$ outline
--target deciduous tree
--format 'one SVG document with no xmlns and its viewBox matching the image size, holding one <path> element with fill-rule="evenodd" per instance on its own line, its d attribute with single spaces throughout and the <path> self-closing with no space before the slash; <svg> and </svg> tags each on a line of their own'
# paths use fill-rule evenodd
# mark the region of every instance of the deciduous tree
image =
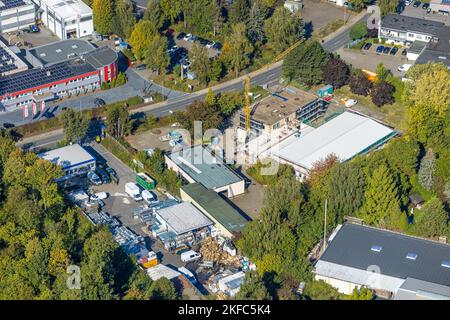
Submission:
<svg viewBox="0 0 450 320">
<path fill-rule="evenodd" d="M 296 16 L 291 14 L 287 9 L 282 6 L 278 6 L 273 14 L 265 23 L 264 30 L 267 36 L 268 42 L 269 45 L 274 48 L 276 52 L 281 52 L 292 46 L 295 42 L 299 40 L 302 35 L 303 31 L 301 20 Z"/>
</svg>

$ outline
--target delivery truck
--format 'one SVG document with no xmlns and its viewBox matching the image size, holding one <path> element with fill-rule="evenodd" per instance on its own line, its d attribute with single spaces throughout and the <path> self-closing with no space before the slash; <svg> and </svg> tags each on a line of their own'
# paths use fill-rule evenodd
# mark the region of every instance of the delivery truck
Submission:
<svg viewBox="0 0 450 320">
<path fill-rule="evenodd" d="M 125 184 L 125 192 L 136 201 L 140 201 L 142 200 L 141 191 L 139 187 L 139 186 L 132 182 L 129 182 Z"/>
<path fill-rule="evenodd" d="M 155 187 L 155 182 L 151 177 L 144 173 L 137 173 L 135 179 L 136 183 L 144 189 L 147 190 L 153 190 Z"/>
</svg>

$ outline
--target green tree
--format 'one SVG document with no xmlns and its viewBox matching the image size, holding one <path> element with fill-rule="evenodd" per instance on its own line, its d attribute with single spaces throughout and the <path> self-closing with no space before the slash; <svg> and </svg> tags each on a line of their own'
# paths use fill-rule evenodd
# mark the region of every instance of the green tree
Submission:
<svg viewBox="0 0 450 320">
<path fill-rule="evenodd" d="M 115 30 L 121 36 L 126 38 L 130 37 L 131 33 L 136 22 L 133 12 L 133 3 L 129 0 L 115 0 L 115 17 L 117 26 Z"/>
<path fill-rule="evenodd" d="M 211 80 L 217 81 L 221 79 L 223 76 L 224 71 L 224 67 L 222 61 L 218 58 L 214 58 L 212 61 L 209 73 Z"/>
<path fill-rule="evenodd" d="M 305 288 L 304 295 L 308 297 L 309 299 L 314 300 L 339 300 L 343 299 L 343 295 L 339 293 L 337 289 L 328 284 L 322 280 L 314 281 L 307 284 Z"/>
<path fill-rule="evenodd" d="M 334 166 L 330 174 L 330 180 L 328 189 L 329 191 L 328 201 L 329 205 L 329 212 L 333 213 L 337 220 L 336 223 L 341 223 L 344 216 L 354 216 L 363 204 L 365 187 L 365 177 L 363 172 L 359 166 L 351 162 L 347 162 L 339 165 Z"/>
<path fill-rule="evenodd" d="M 352 0 L 348 1 L 352 8 L 356 10 L 360 10 L 364 8 L 371 3 L 371 0 Z"/>
<path fill-rule="evenodd" d="M 184 1 L 178 0 L 159 0 L 160 5 L 164 13 L 165 18 L 169 20 L 172 24 L 180 15 L 182 10 L 182 2 Z"/>
<path fill-rule="evenodd" d="M 168 279 L 163 277 L 153 282 L 150 289 L 152 293 L 151 294 L 151 299 L 154 300 L 177 300 L 179 297 L 178 293 L 175 288 L 172 282 Z"/>
<path fill-rule="evenodd" d="M 206 93 L 204 101 L 209 105 L 216 105 L 217 101 L 217 97 L 216 96 L 212 90 L 213 89 L 209 88 L 207 93 Z"/>
<path fill-rule="evenodd" d="M 414 229 L 416 233 L 420 236 L 426 237 L 433 238 L 445 235 L 447 231 L 448 225 L 448 214 L 445 210 L 441 202 L 438 198 L 434 197 L 426 202 L 422 209 L 418 213 L 416 210 L 415 216 Z"/>
<path fill-rule="evenodd" d="M 376 71 L 377 77 L 377 81 L 381 82 L 386 80 L 387 79 L 390 74 L 391 76 L 391 71 L 385 67 L 383 63 L 379 63 L 377 66 Z"/>
<path fill-rule="evenodd" d="M 328 55 L 317 41 L 308 41 L 293 49 L 285 58 L 283 64 L 283 76 L 292 81 L 296 81 L 308 85 L 312 85 L 320 83 L 322 80 L 322 70 L 328 60 Z"/>
<path fill-rule="evenodd" d="M 392 104 L 394 101 L 394 94 L 395 88 L 389 83 L 385 81 L 377 81 L 373 87 L 370 93 L 372 102 L 378 107 L 380 107 L 386 104 Z"/>
<path fill-rule="evenodd" d="M 136 59 L 141 60 L 145 58 L 146 49 L 149 47 L 152 41 L 157 33 L 156 25 L 152 22 L 148 20 L 140 20 L 134 27 L 128 42 L 131 45 L 133 54 L 135 55 Z"/>
<path fill-rule="evenodd" d="M 251 6 L 247 23 L 247 34 L 249 39 L 252 43 L 261 42 L 265 41 L 266 36 L 265 33 L 264 26 L 267 14 L 267 9 L 261 1 L 254 1 Z"/>
<path fill-rule="evenodd" d="M 235 297 L 236 299 L 241 300 L 271 300 L 271 297 L 264 284 L 259 278 L 257 273 L 253 271 L 250 271 L 245 273 L 244 281 Z"/>
<path fill-rule="evenodd" d="M 365 287 L 362 287 L 358 289 L 355 287 L 352 293 L 349 297 L 350 300 L 372 300 L 373 298 L 373 292 L 369 289 Z"/>
<path fill-rule="evenodd" d="M 350 30 L 349 37 L 353 40 L 360 39 L 366 36 L 367 36 L 368 31 L 366 22 L 358 22 L 352 26 Z"/>
<path fill-rule="evenodd" d="M 420 165 L 420 167 L 418 173 L 418 178 L 419 182 L 422 186 L 428 190 L 431 190 L 433 186 L 433 174 L 435 170 L 435 163 L 436 159 L 434 154 L 431 148 L 429 149 L 428 149 L 426 154 L 422 159 Z"/>
<path fill-rule="evenodd" d="M 149 0 L 147 7 L 144 14 L 144 19 L 149 21 L 156 26 L 156 27 L 159 31 L 164 25 L 165 21 L 165 16 L 162 8 L 161 7 L 160 1 L 156 0 Z"/>
<path fill-rule="evenodd" d="M 177 122 L 179 122 L 182 126 L 188 130 L 193 134 L 194 126 L 195 121 L 202 121 L 202 128 L 204 132 L 209 129 L 214 128 L 220 128 L 223 121 L 223 117 L 217 105 L 210 105 L 203 101 L 195 101 L 193 104 L 189 105 L 185 111 L 179 111 L 174 114 Z"/>
<path fill-rule="evenodd" d="M 365 193 L 365 201 L 361 211 L 361 216 L 364 220 L 365 223 L 380 227 L 386 227 L 390 226 L 390 220 L 397 215 L 399 216 L 404 214 L 400 212 L 400 206 L 398 186 L 391 170 L 386 164 L 382 164 L 377 168 L 375 169 L 367 181 L 367 187 Z"/>
<path fill-rule="evenodd" d="M 285 50 L 294 44 L 301 36 L 303 31 L 302 26 L 301 20 L 296 16 L 291 14 L 287 9 L 282 6 L 278 6 L 275 10 L 274 14 L 270 18 L 266 20 L 264 28 L 268 40 L 268 44 L 275 49 L 276 52 L 281 52 Z"/>
<path fill-rule="evenodd" d="M 229 20 L 232 25 L 243 23 L 247 22 L 249 16 L 250 6 L 250 1 L 248 0 L 234 0 L 229 11 Z"/>
<path fill-rule="evenodd" d="M 95 30 L 101 34 L 109 34 L 114 32 L 114 19 L 115 19 L 113 7 L 113 2 L 109 0 L 93 0 L 92 6 L 93 14 L 93 21 Z"/>
<path fill-rule="evenodd" d="M 199 84 L 207 84 L 209 80 L 209 75 L 210 61 L 208 56 L 208 52 L 206 47 L 202 46 L 198 43 L 195 43 L 189 53 L 190 63 L 191 61 L 191 67 L 192 71 L 196 74 Z"/>
<path fill-rule="evenodd" d="M 170 57 L 167 51 L 168 46 L 168 42 L 167 38 L 156 34 L 150 42 L 148 47 L 145 50 L 145 60 L 144 60 L 146 64 L 152 71 L 156 71 L 158 75 L 162 73 L 165 73 L 170 63 Z"/>
<path fill-rule="evenodd" d="M 116 138 L 122 137 L 126 135 L 130 132 L 131 128 L 131 118 L 130 120 L 128 109 L 126 105 L 114 105 L 107 109 L 106 118 L 107 132 Z"/>
<path fill-rule="evenodd" d="M 377 3 L 380 9 L 382 18 L 383 17 L 385 16 L 389 13 L 395 13 L 398 5 L 399 5 L 399 0 L 379 0 L 378 3 Z"/>
<path fill-rule="evenodd" d="M 90 119 L 81 112 L 77 112 L 70 108 L 66 108 L 60 115 L 60 120 L 62 124 L 64 133 L 64 139 L 66 143 L 78 143 L 82 141 L 86 136 L 89 127 Z"/>
<path fill-rule="evenodd" d="M 350 91 L 353 93 L 360 95 L 367 96 L 369 93 L 371 89 L 373 84 L 372 83 L 365 74 L 360 70 L 358 69 L 353 71 L 352 75 L 350 76 L 349 83 Z"/>
<path fill-rule="evenodd" d="M 225 60 L 228 60 L 231 68 L 234 69 L 236 77 L 238 76 L 240 71 L 247 67 L 250 62 L 250 58 L 249 55 L 253 52 L 253 48 L 246 36 L 246 28 L 244 23 L 239 23 L 233 26 L 232 33 L 229 37 L 228 41 L 229 45 L 229 50 L 225 53 L 223 50 L 221 54 L 226 56 Z"/>
</svg>

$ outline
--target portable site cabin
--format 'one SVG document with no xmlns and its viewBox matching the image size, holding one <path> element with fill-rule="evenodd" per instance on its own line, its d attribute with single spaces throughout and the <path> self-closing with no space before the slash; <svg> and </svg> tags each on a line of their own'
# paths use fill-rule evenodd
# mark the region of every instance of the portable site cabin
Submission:
<svg viewBox="0 0 450 320">
<path fill-rule="evenodd" d="M 321 98 L 326 96 L 327 95 L 333 94 L 333 86 L 331 85 L 327 85 L 317 90 L 316 94 Z"/>
<path fill-rule="evenodd" d="M 153 190 L 155 187 L 155 182 L 151 177 L 144 173 L 137 173 L 136 176 L 136 183 L 143 188 L 147 190 Z"/>
</svg>

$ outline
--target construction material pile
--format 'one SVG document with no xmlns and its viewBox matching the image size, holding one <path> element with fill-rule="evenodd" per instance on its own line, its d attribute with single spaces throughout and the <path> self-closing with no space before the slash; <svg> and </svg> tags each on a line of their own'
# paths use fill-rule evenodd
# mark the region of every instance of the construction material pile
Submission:
<svg viewBox="0 0 450 320">
<path fill-rule="evenodd" d="M 212 261 L 216 263 L 224 264 L 225 265 L 239 267 L 240 263 L 239 257 L 235 256 L 235 257 L 231 256 L 228 252 L 224 251 L 219 244 L 210 237 L 201 242 L 200 248 L 200 252 L 204 261 Z"/>
</svg>

